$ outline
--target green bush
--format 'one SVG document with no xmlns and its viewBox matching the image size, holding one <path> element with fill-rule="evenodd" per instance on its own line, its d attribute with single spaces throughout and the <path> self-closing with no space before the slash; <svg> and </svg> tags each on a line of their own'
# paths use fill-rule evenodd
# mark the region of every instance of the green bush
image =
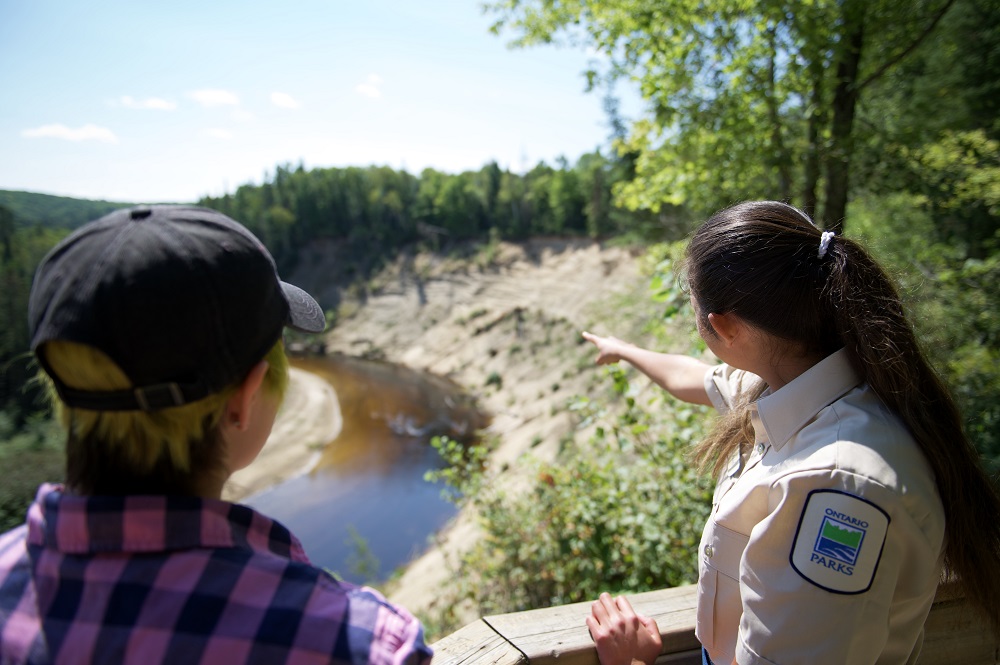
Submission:
<svg viewBox="0 0 1000 665">
<path fill-rule="evenodd" d="M 29 417 L 25 425 L 17 431 L 12 415 L 5 411 L 0 411 L 0 534 L 24 522 L 27 508 L 34 499 L 38 486 L 46 482 L 61 482 L 64 477 L 65 465 L 62 430 L 57 423 L 46 414 L 36 414 Z"/>
<path fill-rule="evenodd" d="M 496 489 L 481 450 L 466 454 L 446 440 L 434 443 L 449 463 L 448 470 L 431 475 L 446 481 L 460 501 L 470 501 L 479 513 L 485 536 L 457 563 L 455 597 L 444 606 L 472 602 L 481 615 L 559 605 L 596 598 L 602 591 L 633 592 L 669 587 L 695 581 L 697 572 L 695 551 L 711 504 L 708 483 L 689 468 L 684 457 L 689 444 L 702 436 L 703 408 L 673 407 L 659 395 L 641 409 L 636 403 L 626 371 L 616 367 L 609 371 L 620 400 L 616 415 L 598 402 L 579 397 L 572 407 L 584 426 L 594 425 L 592 438 L 583 444 L 567 446 L 554 464 L 531 461 L 534 481 L 530 491 L 510 495 Z M 431 622 L 452 629 L 446 615 Z"/>
<path fill-rule="evenodd" d="M 491 371 L 487 377 L 484 385 L 487 387 L 494 386 L 498 389 L 502 388 L 503 382 L 502 378 L 499 373 L 495 371 Z"/>
<path fill-rule="evenodd" d="M 1000 233 L 995 237 L 991 254 L 984 259 L 967 258 L 964 247 L 933 240 L 940 234 L 931 213 L 925 210 L 921 198 L 906 193 L 880 197 L 860 197 L 851 208 L 851 217 L 854 232 L 899 283 L 904 301 L 922 344 L 932 363 L 950 387 L 962 410 L 968 435 L 983 457 L 985 465 L 994 473 L 1000 473 L 1000 251 Z"/>
</svg>

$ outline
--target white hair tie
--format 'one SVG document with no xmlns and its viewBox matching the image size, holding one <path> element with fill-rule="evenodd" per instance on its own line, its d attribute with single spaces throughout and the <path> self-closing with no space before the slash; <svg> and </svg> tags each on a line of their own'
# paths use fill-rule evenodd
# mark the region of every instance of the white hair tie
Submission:
<svg viewBox="0 0 1000 665">
<path fill-rule="evenodd" d="M 822 259 L 827 253 L 830 243 L 836 234 L 831 231 L 824 231 L 821 236 L 818 253 L 818 257 Z"/>
</svg>

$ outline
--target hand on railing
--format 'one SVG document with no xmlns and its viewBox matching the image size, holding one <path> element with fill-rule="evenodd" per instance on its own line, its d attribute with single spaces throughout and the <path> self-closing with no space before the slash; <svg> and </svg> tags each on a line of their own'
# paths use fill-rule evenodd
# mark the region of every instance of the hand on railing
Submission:
<svg viewBox="0 0 1000 665">
<path fill-rule="evenodd" d="M 598 601 L 592 604 L 592 614 L 585 619 L 595 645 L 601 665 L 653 665 L 662 650 L 662 643 L 659 630 L 655 620 L 636 613 L 627 599 L 623 596 L 613 597 L 607 593 L 602 593 Z"/>
</svg>

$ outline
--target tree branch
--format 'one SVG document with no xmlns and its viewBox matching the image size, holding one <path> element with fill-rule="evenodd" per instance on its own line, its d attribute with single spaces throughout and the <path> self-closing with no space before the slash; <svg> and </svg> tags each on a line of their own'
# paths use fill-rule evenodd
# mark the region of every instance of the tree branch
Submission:
<svg viewBox="0 0 1000 665">
<path fill-rule="evenodd" d="M 873 82 L 882 76 L 887 71 L 901 61 L 920 45 L 933 31 L 936 26 L 956 0 L 947 0 L 944 5 L 933 18 L 921 34 L 908 46 L 893 58 L 885 63 L 875 72 L 857 86 L 856 90 L 859 92 Z"/>
</svg>

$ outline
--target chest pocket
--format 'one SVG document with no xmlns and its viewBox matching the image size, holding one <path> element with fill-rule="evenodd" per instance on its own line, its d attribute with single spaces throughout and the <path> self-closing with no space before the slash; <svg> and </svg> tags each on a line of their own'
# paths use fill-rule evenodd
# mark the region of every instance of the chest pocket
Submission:
<svg viewBox="0 0 1000 665">
<path fill-rule="evenodd" d="M 741 558 L 750 537 L 731 530 L 709 519 L 701 544 L 699 586 L 697 613 L 697 635 L 702 644 L 709 649 L 716 645 L 716 638 L 725 640 L 736 635 L 742 613 L 742 603 L 739 584 Z"/>
</svg>

